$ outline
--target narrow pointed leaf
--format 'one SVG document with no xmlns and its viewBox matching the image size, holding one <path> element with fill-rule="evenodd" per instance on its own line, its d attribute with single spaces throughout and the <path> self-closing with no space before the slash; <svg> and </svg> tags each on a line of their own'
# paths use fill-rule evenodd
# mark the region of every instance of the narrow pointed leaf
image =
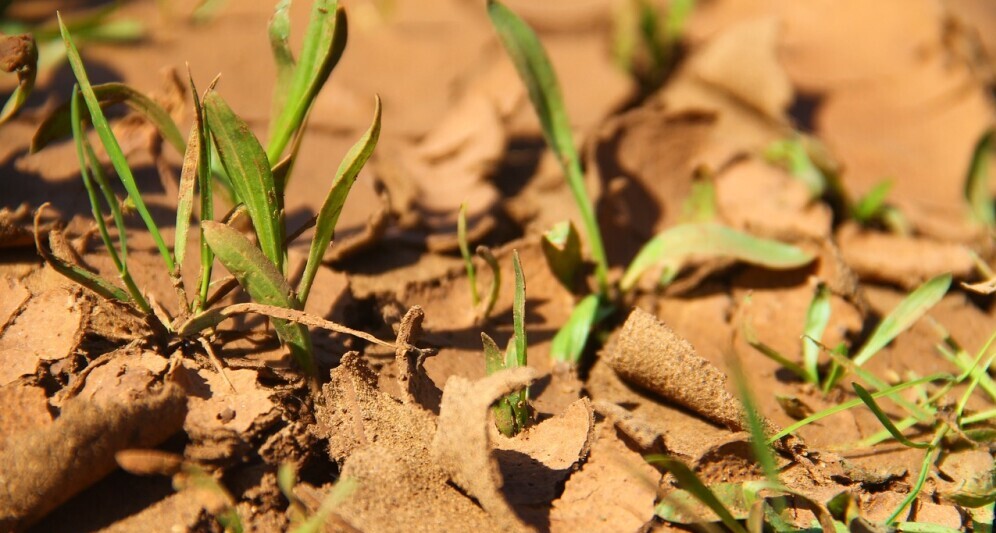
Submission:
<svg viewBox="0 0 996 533">
<path fill-rule="evenodd" d="M 270 44 L 277 70 L 277 77 L 274 90 L 271 116 L 275 117 L 284 108 L 294 72 L 295 62 L 289 43 L 291 24 L 289 14 L 292 0 L 280 0 L 275 7 L 269 23 L 268 30 Z"/>
<path fill-rule="evenodd" d="M 944 274 L 931 279 L 919 287 L 910 294 L 885 317 L 853 359 L 855 365 L 862 366 L 901 333 L 910 327 L 942 299 L 949 289 L 952 279 L 951 274 Z"/>
<path fill-rule="evenodd" d="M 137 211 L 149 230 L 169 273 L 174 272 L 174 263 L 172 255 L 161 235 L 155 222 L 145 204 L 131 170 L 119 145 L 103 113 L 98 100 L 91 86 L 77 49 L 60 17 L 59 22 L 60 29 L 70 65 L 78 82 L 91 116 L 91 121 L 117 173 Z"/>
<path fill-rule="evenodd" d="M 217 148 L 220 159 L 230 179 L 239 200 L 245 204 L 251 219 L 263 253 L 276 266 L 278 271 L 283 271 L 284 216 L 281 196 L 276 189 L 269 162 L 261 146 L 247 124 L 237 116 L 217 92 L 210 91 L 204 99 L 207 123 Z"/>
<path fill-rule="evenodd" d="M 481 245 L 476 248 L 476 255 L 482 258 L 488 266 L 492 274 L 492 281 L 490 289 L 488 293 L 488 299 L 484 302 L 480 317 L 487 319 L 497 302 L 500 291 L 502 278 L 500 267 L 490 248 L 486 246 Z"/>
<path fill-rule="evenodd" d="M 476 271 L 470 251 L 467 239 L 466 222 L 466 204 L 462 203 L 458 213 L 457 226 L 458 246 L 464 263 L 471 294 L 472 306 L 477 307 L 480 302 L 480 297 L 476 282 Z"/>
<path fill-rule="evenodd" d="M 196 94 L 194 94 L 195 104 L 194 120 L 190 131 L 181 169 L 177 207 L 174 246 L 174 253 L 177 263 L 181 268 L 185 257 L 187 240 L 193 209 L 194 188 L 198 180 L 198 174 L 201 170 L 201 162 L 203 141 L 202 137 L 203 131 L 202 114 Z"/>
<path fill-rule="evenodd" d="M 774 269 L 792 269 L 808 264 L 813 260 L 813 255 L 794 246 L 772 240 L 759 238 L 719 224 L 711 223 L 679 225 L 664 231 L 646 243 L 626 270 L 621 282 L 621 289 L 630 290 L 645 271 L 653 266 L 671 262 L 683 262 L 692 257 L 729 257 L 745 262 Z"/>
<path fill-rule="evenodd" d="M 890 180 L 884 180 L 875 185 L 872 189 L 855 204 L 853 208 L 853 215 L 855 219 L 863 224 L 868 223 L 880 215 L 885 207 L 885 201 L 894 183 Z"/>
<path fill-rule="evenodd" d="M 927 448 L 931 444 L 924 442 L 914 442 L 905 437 L 893 423 L 877 403 L 869 392 L 857 383 L 852 383 L 852 387 L 863 403 L 868 407 L 883 426 L 895 439 L 907 447 L 916 448 Z"/>
<path fill-rule="evenodd" d="M 289 285 L 275 265 L 254 245 L 237 231 L 223 224 L 211 221 L 203 221 L 202 226 L 206 240 L 218 259 L 236 278 L 253 300 L 261 304 L 299 310 L 300 304 L 292 293 Z M 310 376 L 317 376 L 310 336 L 306 327 L 298 323 L 275 319 L 273 323 L 279 337 L 287 345 L 299 366 Z"/>
<path fill-rule="evenodd" d="M 526 286 L 519 256 L 517 251 L 513 251 L 514 288 L 513 309 L 513 319 L 514 341 L 517 366 L 522 367 L 527 365 L 527 347 L 525 327 L 525 302 Z"/>
<path fill-rule="evenodd" d="M 667 456 L 657 455 L 646 456 L 647 462 L 660 465 L 673 475 L 678 481 L 682 489 L 689 493 L 715 513 L 723 524 L 732 531 L 736 533 L 746 533 L 746 531 L 712 490 L 707 487 L 691 469 L 679 460 Z"/>
<path fill-rule="evenodd" d="M 568 320 L 555 335 L 551 347 L 551 358 L 555 361 L 567 362 L 573 365 L 578 364 L 596 319 L 601 298 L 596 294 L 591 294 L 582 299 L 574 308 Z"/>
<path fill-rule="evenodd" d="M 350 191 L 359 173 L 374 151 L 379 137 L 381 121 L 381 100 L 377 96 L 373 121 L 370 127 L 357 143 L 346 154 L 337 171 L 329 192 L 318 214 L 315 232 L 311 245 L 308 259 L 303 276 L 299 284 L 298 294 L 302 303 L 306 302 L 313 281 L 325 252 L 332 240 L 337 222 Z"/>
<path fill-rule="evenodd" d="M 341 57 L 346 45 L 347 29 L 345 11 L 340 8 L 337 0 L 316 0 L 313 5 L 310 18 L 297 64 L 283 108 L 273 123 L 267 148 L 267 154 L 271 163 L 277 162 L 296 131 L 300 128 L 315 98 Z"/>
<path fill-rule="evenodd" d="M 601 235 L 593 205 L 586 191 L 582 169 L 557 78 L 541 42 L 531 28 L 517 15 L 502 4 L 494 0 L 488 0 L 487 8 L 489 17 L 502 43 L 525 85 L 545 138 L 563 168 L 567 182 L 584 222 L 590 251 L 596 263 L 596 276 L 601 294 L 608 290 L 608 266 Z"/>
<path fill-rule="evenodd" d="M 170 115 L 162 107 L 149 97 L 123 83 L 113 82 L 91 87 L 102 109 L 118 103 L 124 103 L 132 110 L 140 114 L 158 129 L 164 139 L 180 153 L 184 152 L 185 145 L 182 134 Z M 49 113 L 38 128 L 33 136 L 30 149 L 31 153 L 37 152 L 53 141 L 71 134 L 71 126 L 69 116 L 69 103 L 67 102 Z M 89 120 L 89 113 L 84 112 L 84 118 Z"/>
<path fill-rule="evenodd" d="M 828 287 L 821 282 L 818 286 L 807 311 L 802 344 L 803 359 L 808 381 L 819 386 L 819 348 L 809 338 L 821 340 L 830 318 L 831 309 L 830 304 L 830 293 Z"/>
</svg>

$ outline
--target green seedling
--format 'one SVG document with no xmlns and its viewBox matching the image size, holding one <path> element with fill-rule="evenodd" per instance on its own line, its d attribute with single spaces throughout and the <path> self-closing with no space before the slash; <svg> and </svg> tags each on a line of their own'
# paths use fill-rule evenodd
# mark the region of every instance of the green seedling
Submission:
<svg viewBox="0 0 996 533">
<path fill-rule="evenodd" d="M 687 197 L 682 204 L 682 211 L 681 222 L 686 223 L 704 223 L 716 221 L 717 216 L 717 203 L 714 183 L 708 179 L 698 179 L 692 182 L 690 191 Z"/>
<path fill-rule="evenodd" d="M 573 292 L 575 287 L 578 273 L 583 262 L 580 238 L 573 224 L 569 221 L 562 221 L 543 234 L 541 245 L 547 264 L 558 281 L 568 290 Z"/>
<path fill-rule="evenodd" d="M 803 361 L 801 365 L 792 361 L 765 343 L 759 340 L 749 318 L 743 321 L 742 332 L 749 345 L 762 354 L 777 362 L 783 367 L 797 375 L 801 380 L 820 386 L 819 360 L 820 346 L 815 342 L 822 338 L 830 317 L 830 294 L 828 288 L 820 282 L 816 288 L 813 299 L 810 304 L 807 311 L 803 337 L 801 342 Z M 751 302 L 749 294 L 744 300 L 745 309 L 749 308 Z"/>
<path fill-rule="evenodd" d="M 663 11 L 647 0 L 632 0 L 624 4 L 616 16 L 614 38 L 614 55 L 618 64 L 635 78 L 644 92 L 648 94 L 660 86 L 676 63 L 680 41 L 688 18 L 695 6 L 695 0 L 678 0 L 668 3 L 667 9 Z"/>
<path fill-rule="evenodd" d="M 292 533 L 317 533 L 323 530 L 330 513 L 356 489 L 356 483 L 350 479 L 340 479 L 321 504 L 318 510 L 309 517 L 305 506 L 296 496 L 293 489 L 297 479 L 297 473 L 292 465 L 284 463 L 278 468 L 277 477 L 278 486 L 289 503 L 288 512 Z"/>
<path fill-rule="evenodd" d="M 993 148 L 994 129 L 989 129 L 983 133 L 975 146 L 965 183 L 965 195 L 971 217 L 977 222 L 991 228 L 996 227 L 996 210 L 991 193 L 991 182 L 990 175 L 991 155 Z"/>
<path fill-rule="evenodd" d="M 674 458 L 662 455 L 652 455 L 644 458 L 647 462 L 660 466 L 672 474 L 684 490 L 711 510 L 728 529 L 736 533 L 747 533 L 736 517 L 715 493 L 699 479 L 697 475 L 690 468 L 680 461 Z M 656 508 L 654 512 L 660 516 L 664 511 L 661 507 L 663 503 Z"/>
<path fill-rule="evenodd" d="M 4 50 L 12 50 L 7 55 L 0 59 L 0 70 L 17 75 L 18 84 L 7 100 L 0 112 L 0 126 L 14 118 L 26 102 L 34 88 L 37 73 L 38 55 L 38 49 L 34 37 L 29 34 L 1 36 L 0 41 Z"/>
<path fill-rule="evenodd" d="M 503 356 L 495 342 L 485 333 L 481 334 L 484 348 L 486 373 L 490 375 L 501 370 L 527 366 L 525 322 L 525 281 L 517 251 L 513 251 L 513 264 L 515 283 L 515 291 L 513 299 L 513 336 Z M 498 429 L 503 434 L 510 437 L 515 435 L 525 428 L 529 420 L 529 388 L 508 395 L 497 402 L 493 409 Z"/>
<path fill-rule="evenodd" d="M 769 162 L 783 166 L 797 179 L 805 185 L 809 191 L 812 198 L 818 198 L 824 195 L 831 187 L 829 175 L 818 167 L 809 155 L 804 138 L 800 136 L 791 138 L 772 142 L 764 151 L 764 156 Z"/>
<path fill-rule="evenodd" d="M 472 307 L 478 320 L 486 320 L 491 314 L 500 294 L 501 282 L 501 272 L 497 260 L 488 246 L 479 245 L 476 250 L 476 255 L 487 264 L 492 274 L 492 281 L 486 300 L 482 303 L 477 282 L 477 270 L 470 252 L 466 229 L 466 206 L 462 203 L 458 216 L 458 244 L 464 263 L 471 292 Z"/>
<path fill-rule="evenodd" d="M 592 329 L 598 321 L 600 311 L 606 310 L 597 294 L 590 294 L 582 299 L 575 307 L 564 326 L 555 334 L 551 347 L 551 358 L 556 362 L 563 362 L 572 365 L 578 365 Z"/>
<path fill-rule="evenodd" d="M 813 255 L 793 246 L 770 240 L 758 238 L 716 223 L 678 225 L 662 232 L 646 243 L 628 267 L 620 283 L 621 289 L 626 290 L 633 288 L 644 272 L 654 266 L 663 266 L 676 271 L 692 257 L 730 257 L 741 261 L 774 269 L 790 269 L 804 266 L 813 260 Z"/>
<path fill-rule="evenodd" d="M 501 41 L 525 85 L 530 99 L 539 119 L 545 139 L 557 158 L 562 168 L 583 222 L 590 252 L 596 264 L 595 276 L 600 294 L 606 294 L 609 288 L 608 275 L 608 264 L 598 223 L 592 203 L 586 192 L 581 163 L 574 141 L 558 81 L 543 47 L 533 30 L 518 16 L 502 4 L 494 0 L 489 0 L 487 6 L 488 13 Z"/>
<path fill-rule="evenodd" d="M 170 338 L 194 341 L 210 351 L 202 331 L 214 329 L 226 317 L 250 311 L 271 317 L 278 336 L 310 379 L 312 389 L 317 392 L 317 371 L 307 325 L 331 329 L 390 346 L 370 336 L 302 313 L 323 254 L 332 241 L 337 221 L 353 183 L 375 147 L 380 129 L 380 102 L 378 98 L 371 127 L 344 157 L 319 213 L 307 226 L 316 228 L 301 281 L 295 291 L 286 277 L 287 234 L 284 226 L 283 189 L 274 176 L 267 155 L 246 124 L 230 108 L 212 86 L 201 100 L 191 80 L 195 111 L 189 139 L 185 144 L 168 114 L 144 96 L 118 83 L 100 86 L 100 94 L 89 84 L 83 64 L 64 23 L 61 28 L 69 61 L 78 82 L 65 112 L 58 111 L 44 124 L 36 138 L 39 148 L 68 128 L 74 138 L 82 176 L 98 230 L 125 288 L 120 287 L 50 252 L 43 246 L 37 230 L 41 210 L 36 216 L 36 243 L 42 256 L 54 269 L 103 297 L 123 303 L 144 319 L 156 332 Z M 174 251 L 169 249 L 146 206 L 130 168 L 101 108 L 114 102 L 125 102 L 151 120 L 184 154 L 179 190 Z M 133 209 L 146 224 L 176 290 L 180 315 L 170 318 L 137 287 L 128 270 L 127 233 L 123 218 Z M 212 221 L 214 208 L 211 187 L 212 146 L 239 202 L 227 219 L 234 219 L 244 212 L 251 221 L 258 246 L 229 225 Z M 186 241 L 190 230 L 196 189 L 200 189 L 200 274 L 193 303 L 188 300 L 180 267 L 186 255 Z M 85 133 L 86 122 L 92 123 L 117 175 L 128 195 L 124 202 L 118 199 Z M 210 307 L 239 284 L 256 303 L 217 308 Z M 215 257 L 233 274 L 235 283 L 222 283 L 211 296 L 211 273 Z M 108 211 L 116 226 L 119 249 L 115 244 L 104 218 Z M 295 132 L 302 124 L 294 123 Z"/>
</svg>

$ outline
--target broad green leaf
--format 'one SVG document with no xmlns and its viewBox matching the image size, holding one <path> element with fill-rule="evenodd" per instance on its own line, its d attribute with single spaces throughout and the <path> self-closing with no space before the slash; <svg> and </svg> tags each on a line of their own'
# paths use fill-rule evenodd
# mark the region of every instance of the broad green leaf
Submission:
<svg viewBox="0 0 996 533">
<path fill-rule="evenodd" d="M 604 294 L 608 289 L 608 266 L 601 235 L 594 209 L 586 190 L 580 160 L 578 156 L 558 81 L 543 46 L 534 32 L 521 18 L 502 4 L 494 0 L 488 0 L 487 8 L 490 19 L 502 43 L 525 85 L 534 109 L 539 119 L 544 136 L 563 168 L 567 182 L 584 222 L 590 251 L 596 263 L 596 275 L 600 292 Z"/>
<path fill-rule="evenodd" d="M 727 528 L 736 533 L 747 533 L 737 520 L 746 518 L 746 510 L 738 509 L 736 518 L 731 512 L 729 503 L 734 503 L 731 499 L 734 493 L 742 495 L 743 491 L 737 486 L 737 491 L 723 490 L 727 503 L 701 481 L 693 471 L 679 460 L 664 455 L 652 455 L 645 458 L 648 463 L 660 465 L 675 477 L 684 491 L 709 508 Z M 655 510 L 655 514 L 666 520 L 662 513 L 662 503 Z M 691 518 L 698 523 L 699 519 Z M 663 511 L 669 509 L 664 507 Z M 674 519 L 676 523 L 681 523 Z"/>
<path fill-rule="evenodd" d="M 186 150 L 182 134 L 170 115 L 162 107 L 149 97 L 122 83 L 112 82 L 91 87 L 93 92 L 102 109 L 122 102 L 132 110 L 138 113 L 156 127 L 166 141 L 182 154 Z M 33 136 L 30 149 L 31 153 L 37 152 L 55 140 L 71 134 L 71 127 L 69 113 L 69 102 L 56 108 L 45 117 Z M 89 113 L 85 113 L 83 119 L 89 119 Z"/>
<path fill-rule="evenodd" d="M 773 443 L 807 425 L 832 415 L 864 404 L 861 399 L 853 399 L 816 413 L 784 428 L 774 435 L 768 438 L 768 443 Z M 955 378 L 949 374 L 934 374 L 910 381 L 871 393 L 871 397 L 876 399 L 886 397 L 892 398 L 898 392 L 927 383 L 940 380 L 950 381 Z M 996 411 L 992 414 L 996 417 Z"/>
<path fill-rule="evenodd" d="M 270 166 L 262 147 L 245 122 L 237 116 L 217 92 L 210 91 L 204 99 L 206 122 L 210 130 L 221 161 L 238 197 L 246 206 L 264 255 L 276 266 L 278 271 L 283 271 L 284 217 L 283 213 L 282 196 L 275 186 Z"/>
<path fill-rule="evenodd" d="M 931 444 L 922 442 L 913 442 L 904 436 L 879 406 L 869 392 L 857 383 L 851 383 L 855 392 L 871 411 L 887 431 L 899 442 L 908 447 L 915 448 L 927 448 Z"/>
<path fill-rule="evenodd" d="M 576 305 L 567 321 L 554 336 L 551 347 L 551 358 L 555 361 L 566 362 L 576 366 L 579 362 L 592 328 L 595 322 L 601 298 L 596 294 L 589 294 Z"/>
<path fill-rule="evenodd" d="M 277 70 L 277 76 L 273 94 L 271 117 L 276 117 L 286 104 L 288 94 L 294 73 L 295 61 L 289 43 L 291 24 L 289 14 L 292 0 L 279 0 L 269 23 L 268 30 L 270 44 Z"/>
<path fill-rule="evenodd" d="M 458 245 L 464 263 L 471 294 L 472 304 L 475 308 L 480 304 L 480 298 L 476 280 L 476 270 L 469 248 L 466 229 L 466 204 L 462 202 L 458 214 L 457 225 Z"/>
<path fill-rule="evenodd" d="M 315 232 L 310 248 L 308 260 L 299 286 L 298 293 L 302 304 L 307 301 L 311 286 L 326 250 L 331 243 L 337 222 L 350 191 L 359 173 L 374 151 L 379 137 L 381 122 L 381 105 L 380 98 L 376 97 L 374 118 L 370 127 L 357 143 L 352 146 L 339 166 L 329 192 L 318 214 Z"/>
<path fill-rule="evenodd" d="M 254 245 L 237 231 L 223 224 L 211 221 L 203 221 L 202 226 L 206 240 L 218 259 L 236 278 L 253 300 L 262 304 L 293 309 L 300 309 L 300 304 L 294 296 L 289 285 L 275 265 Z M 274 319 L 273 324 L 280 339 L 287 345 L 296 361 L 306 374 L 313 377 L 317 374 L 309 332 L 303 324 Z"/>
<path fill-rule="evenodd" d="M 911 293 L 886 316 L 874 331 L 869 339 L 856 354 L 853 359 L 855 365 L 862 366 L 901 333 L 910 327 L 931 308 L 942 299 L 949 289 L 952 279 L 951 274 L 944 274 L 936 277 L 926 282 Z"/>
<path fill-rule="evenodd" d="M 864 196 L 855 203 L 852 210 L 853 217 L 862 224 L 867 224 L 880 215 L 885 206 L 885 201 L 894 183 L 890 180 L 883 180 L 877 184 Z"/>
<path fill-rule="evenodd" d="M 793 246 L 776 241 L 759 238 L 719 224 L 711 223 L 678 225 L 662 232 L 646 243 L 628 267 L 620 283 L 622 289 L 626 291 L 632 288 L 646 270 L 652 266 L 670 262 L 683 262 L 692 257 L 730 257 L 741 261 L 775 269 L 792 269 L 808 264 L 813 260 L 813 255 Z"/>
<path fill-rule="evenodd" d="M 804 332 L 804 337 L 802 341 L 803 365 L 808 376 L 807 381 L 819 386 L 820 381 L 818 363 L 819 365 L 819 347 L 812 342 L 810 338 L 820 340 L 829 322 L 831 313 L 829 288 L 821 282 L 817 287 L 813 298 L 807 310 Z"/>
<path fill-rule="evenodd" d="M 23 35 L 0 36 L 4 44 L 14 44 L 10 49 L 17 50 L 18 54 L 12 54 L 6 57 L 0 67 L 3 71 L 16 73 L 18 84 L 0 111 L 0 125 L 4 124 L 15 116 L 24 105 L 34 89 L 37 71 L 38 51 L 34 38 L 29 34 Z"/>
<path fill-rule="evenodd" d="M 306 115 L 319 91 L 325 83 L 344 51 L 348 34 L 345 12 L 338 5 L 338 0 L 316 0 L 313 4 L 310 18 L 297 64 L 283 108 L 272 124 L 267 149 L 268 158 L 271 163 L 277 162 L 294 134 L 302 125 Z"/>
<path fill-rule="evenodd" d="M 541 240 L 541 245 L 547 264 L 554 275 L 566 289 L 573 292 L 575 286 L 578 271 L 583 262 L 580 239 L 576 229 L 570 221 L 562 221 L 546 232 Z"/>
<path fill-rule="evenodd" d="M 965 183 L 965 194 L 972 216 L 979 222 L 989 227 L 996 227 L 996 211 L 991 192 L 990 167 L 993 145 L 994 129 L 989 129 L 979 139 L 974 149 L 967 177 Z"/>
<path fill-rule="evenodd" d="M 174 272 L 175 267 L 172 255 L 161 235 L 155 222 L 145 204 L 131 170 L 119 145 L 103 113 L 98 100 L 90 84 L 77 49 L 73 43 L 68 32 L 59 15 L 59 24 L 68 59 L 90 113 L 91 121 L 117 173 L 137 211 L 150 232 L 169 273 Z"/>
</svg>

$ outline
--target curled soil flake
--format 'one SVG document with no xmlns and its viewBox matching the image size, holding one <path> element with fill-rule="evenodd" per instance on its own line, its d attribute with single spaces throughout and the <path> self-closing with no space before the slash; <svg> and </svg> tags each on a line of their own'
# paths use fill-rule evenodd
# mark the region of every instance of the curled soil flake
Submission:
<svg viewBox="0 0 996 533">
<path fill-rule="evenodd" d="M 588 454 L 593 438 L 594 416 L 591 404 L 585 397 L 570 405 L 565 412 L 528 429 L 514 438 L 507 438 L 500 434 L 495 435 L 495 455 L 504 480 L 503 491 L 510 504 L 525 503 L 531 504 L 547 503 L 554 499 L 559 491 L 558 486 Z"/>
<path fill-rule="evenodd" d="M 568 479 L 561 497 L 554 502 L 550 517 L 550 531 L 557 532 L 585 531 L 594 532 L 638 531 L 653 518 L 656 488 L 662 476 L 657 470 L 645 462 L 639 454 L 627 448 L 610 425 L 602 424 L 596 430 L 596 436 L 588 461 Z"/>
<path fill-rule="evenodd" d="M 181 389 L 169 384 L 160 390 L 142 395 L 125 402 L 90 402 L 78 399 L 66 403 L 59 418 L 50 425 L 15 435 L 6 441 L 0 452 L 0 530 L 14 530 L 26 527 L 80 491 L 102 478 L 116 468 L 115 454 L 123 449 L 153 447 L 181 429 L 186 412 L 186 400 Z"/>
<path fill-rule="evenodd" d="M 0 385 L 9 383 L 21 376 L 34 374 L 42 361 L 56 361 L 66 358 L 74 352 L 83 336 L 84 315 L 86 311 L 85 302 L 68 289 L 59 287 L 48 290 L 31 298 L 17 317 L 12 320 L 0 336 Z"/>
<path fill-rule="evenodd" d="M 447 380 L 442 399 L 437 431 L 431 447 L 432 457 L 453 483 L 475 498 L 502 530 L 516 531 L 525 529 L 501 491 L 502 481 L 498 463 L 492 453 L 490 406 L 501 397 L 527 386 L 535 378 L 535 371 L 528 366 L 499 372 L 475 382 L 456 376 Z"/>
<path fill-rule="evenodd" d="M 312 430 L 317 436 L 329 439 L 329 455 L 335 461 L 341 463 L 357 451 L 375 444 L 379 447 L 392 450 L 392 454 L 424 454 L 429 447 L 435 425 L 431 414 L 415 405 L 406 404 L 377 389 L 377 377 L 356 352 L 349 352 L 343 356 L 340 366 L 331 372 L 331 381 L 323 386 L 324 402 L 318 405 L 316 415 L 317 422 Z"/>
<path fill-rule="evenodd" d="M 607 362 L 621 378 L 633 384 L 655 393 L 712 421 L 734 431 L 744 430 L 742 405 L 727 391 L 725 374 L 697 354 L 691 345 L 652 315 L 636 307 L 630 314 L 619 335 L 607 350 Z"/>
</svg>

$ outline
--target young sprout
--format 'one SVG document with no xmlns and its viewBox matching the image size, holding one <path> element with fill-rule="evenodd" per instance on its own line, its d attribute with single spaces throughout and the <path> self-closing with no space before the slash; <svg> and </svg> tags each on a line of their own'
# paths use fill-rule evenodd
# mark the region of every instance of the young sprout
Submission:
<svg viewBox="0 0 996 533">
<path fill-rule="evenodd" d="M 488 0 L 488 13 L 501 41 L 524 83 L 530 99 L 539 119 L 545 139 L 561 165 L 583 222 L 591 254 L 596 264 L 595 274 L 599 293 L 605 295 L 608 291 L 608 266 L 601 235 L 593 205 L 586 191 L 581 163 L 576 149 L 558 81 L 543 46 L 534 32 L 523 20 L 502 4 L 494 0 Z"/>
<path fill-rule="evenodd" d="M 513 300 L 513 336 L 503 356 L 495 341 L 485 333 L 481 334 L 484 348 L 486 373 L 490 375 L 501 370 L 527 366 L 525 322 L 525 281 L 517 251 L 513 251 L 513 265 L 515 281 L 515 290 Z M 506 436 L 513 436 L 525 428 L 529 420 L 529 388 L 512 393 L 498 401 L 493 409 L 498 429 Z"/>
<path fill-rule="evenodd" d="M 9 35 L 0 37 L 0 48 L 14 51 L 4 57 L 0 67 L 3 71 L 16 74 L 18 80 L 18 84 L 7 100 L 0 112 L 0 126 L 14 118 L 26 102 L 34 88 L 37 71 L 38 55 L 38 49 L 34 38 L 30 33 L 21 35 Z"/>
<path fill-rule="evenodd" d="M 558 281 L 568 290 L 573 292 L 579 270 L 583 262 L 580 239 L 576 229 L 570 221 L 562 221 L 543 234 L 541 245 L 547 264 Z"/>
<path fill-rule="evenodd" d="M 457 224 L 458 245 L 464 262 L 471 293 L 472 304 L 475 309 L 480 305 L 480 298 L 476 281 L 476 271 L 470 251 L 467 239 L 466 220 L 466 204 L 462 203 L 459 210 Z"/>
<path fill-rule="evenodd" d="M 978 222 L 990 228 L 996 227 L 996 210 L 991 193 L 990 167 L 993 145 L 994 129 L 989 129 L 983 133 L 975 146 L 965 183 L 965 195 L 970 211 L 971 216 Z"/>
</svg>

